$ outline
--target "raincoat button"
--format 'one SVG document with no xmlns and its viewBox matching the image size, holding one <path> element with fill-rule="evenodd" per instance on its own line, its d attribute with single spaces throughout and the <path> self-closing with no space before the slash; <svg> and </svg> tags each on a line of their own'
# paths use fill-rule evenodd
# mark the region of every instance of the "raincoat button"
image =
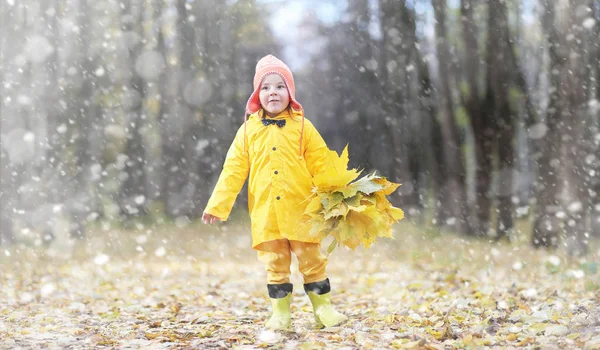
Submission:
<svg viewBox="0 0 600 350">
<path fill-rule="evenodd" d="M 280 200 L 280 196 L 277 196 L 276 199 L 279 200 Z"/>
<path fill-rule="evenodd" d="M 274 174 L 278 174 L 278 171 L 274 171 Z"/>
<path fill-rule="evenodd" d="M 275 151 L 276 149 L 276 147 L 273 147 L 272 150 Z"/>
</svg>

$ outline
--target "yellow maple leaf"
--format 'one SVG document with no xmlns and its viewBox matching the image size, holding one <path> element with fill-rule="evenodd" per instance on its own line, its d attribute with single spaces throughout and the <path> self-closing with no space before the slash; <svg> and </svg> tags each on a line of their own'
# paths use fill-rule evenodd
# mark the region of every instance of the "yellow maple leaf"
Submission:
<svg viewBox="0 0 600 350">
<path fill-rule="evenodd" d="M 330 218 L 339 216 L 346 217 L 349 211 L 349 209 L 348 205 L 343 202 L 342 202 L 337 205 L 329 210 L 325 212 L 325 219 L 330 219 Z"/>
<path fill-rule="evenodd" d="M 355 236 L 355 231 L 353 227 L 348 221 L 344 221 L 338 225 L 337 230 L 340 243 L 342 243 L 350 239 Z"/>
<path fill-rule="evenodd" d="M 344 245 L 353 250 L 357 248 L 360 244 L 361 242 L 358 238 L 357 236 L 353 236 L 347 240 L 343 242 Z"/>
<path fill-rule="evenodd" d="M 353 206 L 348 205 L 348 206 L 349 211 L 362 212 L 366 210 L 369 207 L 365 205 Z"/>
<path fill-rule="evenodd" d="M 393 221 L 398 221 L 404 218 L 404 213 L 402 209 L 395 207 L 390 206 L 390 207 L 386 209 L 387 213 Z"/>
<path fill-rule="evenodd" d="M 321 198 L 320 196 L 314 196 L 309 203 L 305 210 L 305 213 L 318 213 L 321 209 L 322 211 Z"/>
<path fill-rule="evenodd" d="M 369 248 L 372 243 L 374 243 L 375 239 L 382 236 L 386 234 L 387 227 L 388 222 L 387 218 L 383 213 L 378 211 L 375 207 L 371 206 L 361 213 L 361 214 L 369 219 L 365 221 L 367 225 L 367 230 L 362 242 L 366 248 Z M 391 237 L 391 230 L 388 236 Z"/>
<path fill-rule="evenodd" d="M 342 193 L 336 192 L 332 192 L 334 193 L 320 193 L 321 201 L 323 208 L 326 212 L 337 206 L 344 201 L 344 197 Z"/>
<path fill-rule="evenodd" d="M 389 195 L 395 191 L 401 184 L 394 183 L 389 181 L 384 177 L 380 177 L 373 180 L 373 181 L 383 186 L 383 192 L 385 195 Z"/>
<path fill-rule="evenodd" d="M 322 216 L 317 215 L 312 218 L 307 224 L 309 228 L 309 235 L 316 238 L 321 239 L 325 237 L 330 233 L 332 226 L 332 221 L 324 220 Z"/>
<path fill-rule="evenodd" d="M 329 165 L 325 171 L 314 176 L 313 179 L 313 184 L 321 191 L 328 191 L 345 186 L 349 183 L 357 178 L 361 172 L 354 169 L 347 169 L 349 160 L 348 153 L 348 144 L 346 146 L 339 157 L 336 151 L 328 150 L 326 163 Z"/>
</svg>

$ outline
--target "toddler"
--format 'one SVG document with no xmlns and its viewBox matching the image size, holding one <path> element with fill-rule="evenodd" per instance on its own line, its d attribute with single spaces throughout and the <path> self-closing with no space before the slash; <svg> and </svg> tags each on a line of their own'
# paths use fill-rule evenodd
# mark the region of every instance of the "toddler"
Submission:
<svg viewBox="0 0 600 350">
<path fill-rule="evenodd" d="M 310 236 L 300 223 L 312 189 L 311 178 L 325 169 L 328 147 L 312 123 L 305 118 L 302 106 L 295 98 L 295 87 L 292 73 L 286 64 L 272 55 L 266 55 L 257 64 L 253 84 L 254 90 L 247 103 L 244 121 L 228 151 L 221 175 L 203 213 L 203 222 L 210 223 L 227 220 L 235 200 L 248 177 L 249 209 L 252 232 L 252 246 L 258 253 L 258 259 L 266 265 L 268 282 L 267 287 L 272 306 L 272 315 L 266 324 L 267 329 L 283 330 L 291 328 L 290 302 L 293 286 L 290 282 L 291 253 L 296 255 L 304 282 L 304 288 L 313 306 L 316 323 L 319 328 L 339 325 L 348 319 L 332 307 L 330 296 L 330 283 L 326 273 L 327 258 L 321 252 L 319 238 Z"/>
</svg>

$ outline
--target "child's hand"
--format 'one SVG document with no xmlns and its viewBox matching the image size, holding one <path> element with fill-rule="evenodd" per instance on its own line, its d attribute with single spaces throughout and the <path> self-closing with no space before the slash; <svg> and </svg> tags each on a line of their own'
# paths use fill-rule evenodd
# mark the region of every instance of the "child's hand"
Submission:
<svg viewBox="0 0 600 350">
<path fill-rule="evenodd" d="M 211 225 L 218 221 L 222 221 L 221 219 L 213 215 L 208 213 L 204 213 L 202 217 L 204 224 L 211 224 Z"/>
</svg>

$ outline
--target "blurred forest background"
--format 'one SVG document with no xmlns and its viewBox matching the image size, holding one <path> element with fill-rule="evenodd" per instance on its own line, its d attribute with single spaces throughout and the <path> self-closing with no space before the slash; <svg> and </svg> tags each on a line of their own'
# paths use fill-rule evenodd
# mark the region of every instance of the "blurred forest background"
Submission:
<svg viewBox="0 0 600 350">
<path fill-rule="evenodd" d="M 600 236 L 600 0 L 349 0 L 345 1 L 213 0 L 0 0 L 0 102 L 1 140 L 0 241 L 3 245 L 26 240 L 50 245 L 61 220 L 68 220 L 70 236 L 83 239 L 91 227 L 150 225 L 165 219 L 182 226 L 199 218 L 220 172 L 225 153 L 243 119 L 243 109 L 250 93 L 255 64 L 264 55 L 271 52 L 293 66 L 298 99 L 331 148 L 340 151 L 349 142 L 352 166 L 379 173 L 402 185 L 392 199 L 414 223 L 439 226 L 466 235 L 498 239 L 514 239 L 515 221 L 522 219 L 530 224 L 527 239 L 537 246 L 562 247 L 575 256 L 587 253 L 590 237 Z M 281 7 L 302 3 L 305 11 L 297 13 L 298 25 L 272 21 Z M 333 15 L 325 19 L 317 12 L 324 3 Z M 246 195 L 241 193 L 236 208 L 246 209 Z"/>
</svg>

